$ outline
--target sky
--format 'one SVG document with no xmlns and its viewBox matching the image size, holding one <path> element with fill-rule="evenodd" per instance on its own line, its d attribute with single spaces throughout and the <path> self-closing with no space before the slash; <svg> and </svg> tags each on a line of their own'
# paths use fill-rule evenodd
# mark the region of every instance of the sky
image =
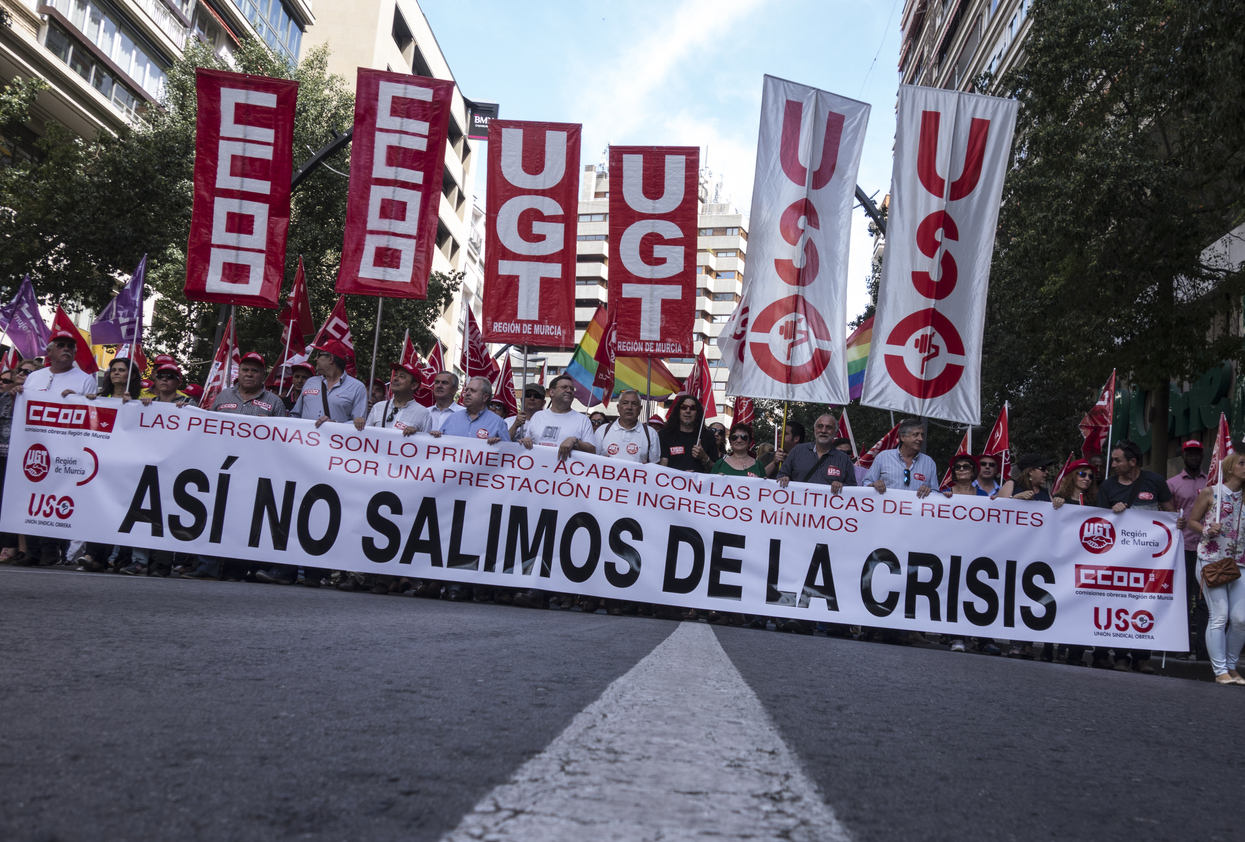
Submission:
<svg viewBox="0 0 1245 842">
<path fill-rule="evenodd" d="M 608 144 L 699 146 L 703 164 L 723 179 L 723 195 L 747 216 L 751 198 L 763 80 L 765 73 L 868 103 L 872 106 L 857 184 L 878 202 L 889 191 L 898 81 L 897 68 L 902 0 L 507 0 L 420 0 L 420 4 L 463 94 L 473 100 L 498 102 L 502 119 L 582 123 L 582 163 L 598 163 Z M 853 214 L 849 270 L 848 318 L 865 309 L 872 243 L 862 209 Z M 485 189 L 484 167 L 477 163 L 474 191 L 482 201 Z"/>
</svg>

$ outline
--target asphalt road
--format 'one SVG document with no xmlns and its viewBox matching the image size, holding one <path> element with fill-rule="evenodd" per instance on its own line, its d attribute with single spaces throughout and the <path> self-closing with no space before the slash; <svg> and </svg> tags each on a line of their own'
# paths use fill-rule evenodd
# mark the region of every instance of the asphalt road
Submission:
<svg viewBox="0 0 1245 842">
<path fill-rule="evenodd" d="M 139 578 L 0 566 L 0 840 L 428 840 L 482 837 L 468 819 L 490 805 L 543 792 L 524 826 L 512 822 L 498 838 L 779 838 L 882 840 L 1241 840 L 1245 833 L 1237 817 L 1245 790 L 1245 687 L 830 639 L 556 610 L 541 611 L 286 587 Z M 577 794 L 569 822 L 555 816 L 562 794 Z M 577 825 L 575 817 L 607 813 L 616 824 Z M 734 820 L 734 806 L 777 804 Z"/>
</svg>

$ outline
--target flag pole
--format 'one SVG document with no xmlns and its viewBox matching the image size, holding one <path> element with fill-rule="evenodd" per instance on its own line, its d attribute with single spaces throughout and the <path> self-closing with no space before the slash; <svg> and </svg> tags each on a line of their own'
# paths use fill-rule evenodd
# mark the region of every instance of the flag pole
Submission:
<svg viewBox="0 0 1245 842">
<path fill-rule="evenodd" d="M 526 387 L 528 363 L 528 348 L 527 344 L 523 344 L 523 374 L 521 380 L 521 393 L 525 395 L 526 391 Z"/>
<path fill-rule="evenodd" d="M 786 448 L 786 443 L 785 439 L 788 413 L 788 401 L 784 400 L 783 403 L 783 415 L 782 430 L 781 447 L 779 448 L 785 452 Z M 778 464 L 782 465 L 782 460 L 778 460 Z"/>
<path fill-rule="evenodd" d="M 227 354 L 224 368 L 225 370 L 225 382 L 224 389 L 233 385 L 232 356 L 234 349 L 234 340 L 236 333 L 236 325 L 233 320 L 236 314 L 236 305 L 230 303 L 229 308 L 229 317 L 227 321 L 227 325 L 228 335 L 226 339 L 227 345 Z"/>
<path fill-rule="evenodd" d="M 646 416 L 651 417 L 652 413 L 651 378 L 651 356 L 645 359 L 647 363 L 646 384 Z"/>
<path fill-rule="evenodd" d="M 376 357 L 378 353 L 383 303 L 384 298 L 378 295 L 378 304 L 375 331 L 374 332 L 374 341 L 369 379 L 367 386 L 367 393 L 370 397 L 373 383 L 375 379 L 376 363 Z"/>
</svg>

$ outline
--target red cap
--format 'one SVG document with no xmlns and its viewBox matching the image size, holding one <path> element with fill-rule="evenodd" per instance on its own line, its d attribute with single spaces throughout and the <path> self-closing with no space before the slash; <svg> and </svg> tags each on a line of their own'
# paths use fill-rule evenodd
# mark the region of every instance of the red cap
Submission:
<svg viewBox="0 0 1245 842">
<path fill-rule="evenodd" d="M 328 339 L 312 347 L 316 350 L 324 352 L 344 359 L 348 359 L 353 355 L 351 351 L 344 343 L 339 340 L 333 339 Z"/>
<path fill-rule="evenodd" d="M 189 384 L 184 387 L 183 391 L 189 396 L 197 400 L 203 397 L 204 391 L 203 387 L 197 384 Z"/>
<path fill-rule="evenodd" d="M 661 416 L 654 414 L 648 419 L 647 424 L 653 427 L 660 428 L 664 427 L 666 422 Z"/>
<path fill-rule="evenodd" d="M 302 361 L 289 366 L 289 371 L 292 372 L 297 369 L 305 369 L 309 375 L 315 375 L 315 368 L 310 362 Z"/>
<path fill-rule="evenodd" d="M 79 338 L 79 337 L 75 332 L 62 328 L 52 331 L 49 340 L 49 344 L 60 339 L 68 339 L 76 344 Z"/>
<path fill-rule="evenodd" d="M 1074 461 L 1067 466 L 1067 473 L 1070 474 L 1078 470 L 1087 470 L 1094 471 L 1093 464 L 1084 459 Z"/>
<path fill-rule="evenodd" d="M 252 351 L 242 356 L 239 364 L 247 362 L 255 362 L 262 368 L 266 370 L 267 367 L 265 358 L 257 352 Z"/>
<path fill-rule="evenodd" d="M 405 371 L 412 377 L 416 386 L 422 385 L 421 374 L 413 365 L 407 365 L 400 362 L 396 362 L 391 365 L 391 371 Z"/>
<path fill-rule="evenodd" d="M 151 362 L 153 369 L 166 364 L 172 364 L 176 365 L 176 361 L 173 356 L 166 354 L 159 354 L 153 358 Z"/>
<path fill-rule="evenodd" d="M 1200 440 L 1195 439 L 1191 439 L 1183 443 L 1182 450 L 1196 449 L 1200 450 L 1204 450 L 1204 446 Z"/>
<path fill-rule="evenodd" d="M 180 380 L 184 381 L 185 378 L 183 373 L 179 366 L 173 363 L 164 363 L 156 368 L 154 373 L 158 374 L 165 371 L 171 371 L 177 375 Z"/>
</svg>

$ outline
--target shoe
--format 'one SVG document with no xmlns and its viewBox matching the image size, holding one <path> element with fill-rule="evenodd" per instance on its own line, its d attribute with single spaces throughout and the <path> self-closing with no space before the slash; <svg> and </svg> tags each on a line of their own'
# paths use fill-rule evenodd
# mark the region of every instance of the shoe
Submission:
<svg viewBox="0 0 1245 842">
<path fill-rule="evenodd" d="M 1228 676 L 1237 684 L 1241 685 L 1245 685 L 1245 677 L 1243 677 L 1238 673 L 1233 675 L 1233 671 L 1229 671 Z"/>
<path fill-rule="evenodd" d="M 596 612 L 601 606 L 601 600 L 589 597 L 583 597 L 580 601 L 580 607 L 582 612 L 586 614 L 591 614 Z"/>
<path fill-rule="evenodd" d="M 1111 662 L 1104 658 L 1096 658 L 1091 662 L 1091 667 L 1101 669 L 1111 669 L 1112 667 Z"/>
<path fill-rule="evenodd" d="M 390 586 L 385 583 L 375 583 L 370 592 L 375 595 L 386 595 L 390 593 Z"/>
<path fill-rule="evenodd" d="M 1022 652 L 1021 648 L 1017 646 L 1012 646 L 1009 650 L 1006 657 L 1013 658 L 1018 658 L 1022 657 Z"/>
<path fill-rule="evenodd" d="M 470 601 L 471 597 L 470 589 L 464 585 L 458 584 L 451 584 L 446 590 L 446 597 L 451 601 L 461 602 L 464 601 Z"/>
<path fill-rule="evenodd" d="M 202 580 L 207 579 L 214 580 L 217 578 L 202 568 L 195 568 L 197 569 L 182 572 L 179 578 Z"/>
<path fill-rule="evenodd" d="M 1122 671 L 1126 672 L 1131 670 L 1131 667 L 1127 658 L 1123 660 L 1117 660 L 1114 664 L 1113 670 Z"/>
<path fill-rule="evenodd" d="M 518 607 L 543 609 L 549 607 L 544 597 L 540 592 L 531 589 L 516 592 L 512 598 L 512 604 Z"/>
<path fill-rule="evenodd" d="M 1002 656 L 1002 650 L 997 645 L 990 643 L 983 646 L 981 652 L 987 655 Z"/>
<path fill-rule="evenodd" d="M 626 613 L 622 607 L 616 605 L 612 605 L 606 608 L 606 614 L 609 616 L 622 616 Z"/>
<path fill-rule="evenodd" d="M 0 563 L 6 564 L 11 563 L 17 551 L 15 547 L 7 547 L 0 551 Z"/>
<path fill-rule="evenodd" d="M 310 578 L 305 578 L 300 582 L 304 587 L 315 588 L 320 588 L 322 583 L 319 576 L 314 576 Z"/>
<path fill-rule="evenodd" d="M 768 621 L 764 618 L 758 617 L 748 623 L 748 628 L 760 630 L 766 629 L 768 625 Z"/>
<path fill-rule="evenodd" d="M 671 606 L 655 606 L 653 616 L 658 619 L 676 621 L 681 621 L 683 618 L 683 613 L 678 609 Z"/>
<path fill-rule="evenodd" d="M 962 640 L 953 640 L 950 647 L 950 651 L 954 652 L 958 652 L 962 653 L 966 651 L 964 643 Z"/>
<path fill-rule="evenodd" d="M 336 589 L 346 592 L 354 592 L 357 588 L 357 584 L 356 579 L 352 576 L 347 576 L 340 583 L 336 585 Z"/>
<path fill-rule="evenodd" d="M 1148 660 L 1141 660 L 1133 665 L 1133 670 L 1145 674 L 1154 674 L 1155 672 L 1154 668 L 1150 665 Z"/>
<path fill-rule="evenodd" d="M 497 589 L 494 593 L 494 604 L 503 605 L 511 605 L 513 600 L 514 593 L 507 589 Z"/>
<path fill-rule="evenodd" d="M 814 627 L 808 623 L 800 620 L 788 619 L 785 623 L 787 631 L 797 634 L 804 635 L 814 635 Z"/>
<path fill-rule="evenodd" d="M 261 569 L 254 572 L 255 579 L 262 583 L 271 584 L 286 585 L 293 584 L 293 579 L 286 573 L 279 571 L 273 571 Z"/>
<path fill-rule="evenodd" d="M 1216 675 L 1214 680 L 1216 684 L 1227 685 L 1233 685 L 1237 684 L 1236 680 L 1227 674 Z"/>
<path fill-rule="evenodd" d="M 144 575 L 147 569 L 141 564 L 136 562 L 122 568 L 119 572 L 126 575 Z"/>
</svg>

